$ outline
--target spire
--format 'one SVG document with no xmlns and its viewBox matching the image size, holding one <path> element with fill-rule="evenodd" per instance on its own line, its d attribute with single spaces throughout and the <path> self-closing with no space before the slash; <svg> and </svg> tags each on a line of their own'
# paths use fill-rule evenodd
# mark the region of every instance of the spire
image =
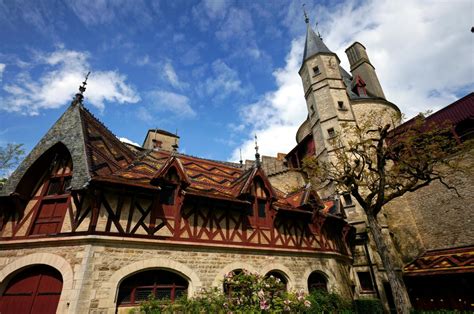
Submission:
<svg viewBox="0 0 474 314">
<path fill-rule="evenodd" d="M 319 53 L 333 53 L 324 43 L 318 32 L 318 35 L 316 35 L 309 22 L 309 18 L 304 10 L 305 21 L 307 25 L 307 31 L 306 36 L 305 47 L 303 57 L 303 62 L 315 55 Z"/>
<path fill-rule="evenodd" d="M 255 145 L 256 155 L 255 153 L 256 167 L 260 168 L 259 167 L 261 166 L 260 159 L 260 155 L 258 151 L 258 147 L 259 149 L 257 142 L 257 135 L 255 135 Z"/>
<path fill-rule="evenodd" d="M 87 81 L 90 74 L 90 70 L 85 77 L 85 79 L 79 87 L 79 92 L 77 93 L 76 94 L 73 100 L 72 104 L 82 104 L 82 101 L 84 97 L 83 94 L 86 90 Z"/>
</svg>

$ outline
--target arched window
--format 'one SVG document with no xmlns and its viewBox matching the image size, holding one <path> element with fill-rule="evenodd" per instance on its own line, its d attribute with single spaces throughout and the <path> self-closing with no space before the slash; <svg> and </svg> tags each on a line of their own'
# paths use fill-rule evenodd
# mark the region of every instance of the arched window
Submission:
<svg viewBox="0 0 474 314">
<path fill-rule="evenodd" d="M 232 278 L 239 275 L 243 273 L 243 270 L 241 269 L 236 269 L 232 271 L 225 275 L 224 283 L 223 284 L 223 288 L 224 294 L 230 297 L 232 293 L 236 288 L 234 285 L 228 282 L 229 280 L 232 281 Z"/>
<path fill-rule="evenodd" d="M 43 235 L 59 233 L 61 229 L 68 205 L 70 194 L 68 190 L 71 183 L 73 167 L 71 157 L 66 147 L 61 144 L 59 144 L 45 154 L 50 156 L 42 159 L 50 159 L 46 161 L 40 160 L 40 163 L 44 164 L 43 167 L 36 163 L 31 167 L 41 169 L 31 169 L 36 172 L 42 169 L 42 178 L 36 182 L 36 186 L 33 191 L 32 199 L 38 202 L 29 233 L 31 235 Z M 25 177 L 29 175 L 30 171 L 25 174 Z M 32 180 L 27 177 L 26 180 Z"/>
<path fill-rule="evenodd" d="M 147 300 L 150 296 L 158 300 L 167 299 L 173 301 L 177 298 L 187 295 L 188 281 L 176 273 L 161 269 L 157 269 L 153 270 L 149 270 L 137 273 L 127 278 L 120 284 L 117 305 L 120 306 L 131 306 L 136 305 L 143 301 Z"/>
<path fill-rule="evenodd" d="M 325 276 L 320 273 L 315 271 L 311 273 L 308 279 L 308 290 L 310 293 L 317 290 L 327 292 L 327 281 L 325 277 Z"/>
<path fill-rule="evenodd" d="M 49 266 L 43 265 L 35 265 L 17 273 L 9 281 L 5 289 L 0 298 L 0 313 L 43 313 L 47 314 L 56 312 L 62 290 L 63 282 L 61 274 L 55 269 Z"/>
<path fill-rule="evenodd" d="M 287 291 L 288 286 L 287 288 L 288 282 L 287 277 L 282 273 L 281 272 L 276 270 L 272 270 L 266 274 L 266 277 L 268 277 L 272 276 L 277 279 L 283 284 L 284 290 L 285 291 Z"/>
</svg>

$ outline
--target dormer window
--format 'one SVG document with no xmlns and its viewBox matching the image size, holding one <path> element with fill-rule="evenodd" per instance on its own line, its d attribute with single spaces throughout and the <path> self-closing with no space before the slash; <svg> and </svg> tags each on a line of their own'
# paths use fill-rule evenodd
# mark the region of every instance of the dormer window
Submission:
<svg viewBox="0 0 474 314">
<path fill-rule="evenodd" d="M 160 196 L 160 203 L 161 203 L 165 205 L 174 205 L 174 202 L 176 187 L 175 185 L 168 185 L 161 187 Z"/>
<path fill-rule="evenodd" d="M 255 225 L 264 226 L 268 224 L 269 211 L 270 205 L 269 198 L 269 194 L 262 180 L 257 177 L 254 182 L 251 192 L 252 199 L 252 215 Z"/>
<path fill-rule="evenodd" d="M 174 205 L 175 201 L 175 199 L 176 189 L 178 185 L 180 180 L 176 168 L 173 167 L 168 170 L 167 174 L 163 177 L 163 184 L 161 185 L 160 196 L 160 203 L 164 204 L 165 205 Z"/>
<path fill-rule="evenodd" d="M 59 146 L 58 151 L 45 175 L 44 180 L 39 186 L 33 198 L 39 201 L 39 205 L 35 213 L 29 232 L 30 235 L 43 235 L 56 234 L 61 232 L 62 225 L 68 206 L 68 200 L 70 196 L 69 189 L 72 177 L 72 161 L 70 156 L 66 149 Z"/>
</svg>

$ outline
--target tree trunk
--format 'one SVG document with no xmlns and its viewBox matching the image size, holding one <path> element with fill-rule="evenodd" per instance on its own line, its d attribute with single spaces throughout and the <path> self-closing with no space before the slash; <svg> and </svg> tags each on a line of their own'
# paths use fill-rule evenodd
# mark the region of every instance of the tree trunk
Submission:
<svg viewBox="0 0 474 314">
<path fill-rule="evenodd" d="M 372 214 L 367 212 L 368 224 L 375 242 L 377 250 L 382 260 L 388 279 L 388 281 L 392 290 L 395 306 L 398 314 L 406 314 L 410 313 L 411 305 L 409 297 L 404 283 L 401 274 L 397 273 L 382 233 L 381 228 L 377 220 Z"/>
</svg>

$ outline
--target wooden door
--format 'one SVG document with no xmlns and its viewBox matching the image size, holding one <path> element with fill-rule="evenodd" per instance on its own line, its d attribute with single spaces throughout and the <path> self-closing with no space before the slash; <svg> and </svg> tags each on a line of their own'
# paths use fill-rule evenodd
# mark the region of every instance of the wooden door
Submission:
<svg viewBox="0 0 474 314">
<path fill-rule="evenodd" d="M 16 275 L 12 278 L 0 299 L 0 313 L 5 314 L 11 313 L 18 314 L 27 314 L 40 313 L 45 314 L 56 313 L 56 311 L 62 289 L 62 278 L 60 273 L 51 267 L 42 265 L 38 265 L 29 268 Z"/>
</svg>

